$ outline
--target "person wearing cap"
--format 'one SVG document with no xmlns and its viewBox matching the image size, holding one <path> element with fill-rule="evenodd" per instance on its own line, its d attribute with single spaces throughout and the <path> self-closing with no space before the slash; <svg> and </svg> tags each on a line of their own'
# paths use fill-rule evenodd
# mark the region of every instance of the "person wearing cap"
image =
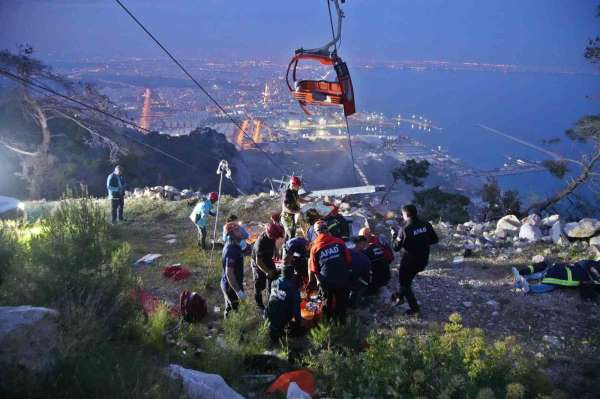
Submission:
<svg viewBox="0 0 600 399">
<path fill-rule="evenodd" d="M 289 187 L 286 191 L 284 197 L 281 216 L 282 224 L 285 230 L 285 239 L 288 240 L 295 237 L 297 226 L 297 218 L 300 212 L 301 204 L 308 202 L 302 199 L 301 199 L 298 192 L 302 184 L 301 180 L 296 176 L 291 176 Z"/>
<path fill-rule="evenodd" d="M 190 215 L 190 220 L 195 223 L 198 231 L 198 247 L 206 251 L 206 240 L 207 234 L 208 216 L 215 216 L 215 214 L 212 210 L 213 206 L 218 200 L 219 196 L 216 192 L 211 192 L 203 201 L 199 201 L 193 209 Z"/>
<path fill-rule="evenodd" d="M 370 259 L 371 265 L 371 276 L 369 280 L 369 293 L 373 294 L 377 292 L 379 288 L 385 286 L 389 281 L 391 277 L 391 263 L 394 258 L 392 251 L 384 246 L 376 236 L 372 234 L 369 228 L 364 227 L 359 232 L 359 237 L 364 237 L 364 239 L 357 242 L 357 248 L 365 254 Z"/>
<path fill-rule="evenodd" d="M 225 300 L 225 305 L 224 316 L 227 317 L 230 312 L 238 308 L 239 301 L 242 301 L 247 298 L 243 288 L 243 254 L 240 246 L 240 242 L 248 238 L 248 234 L 243 232 L 238 226 L 232 225 L 227 232 L 228 239 L 226 242 L 222 252 L 222 275 L 220 284 Z"/>
<path fill-rule="evenodd" d="M 114 170 L 107 178 L 106 186 L 108 192 L 108 196 L 111 201 L 111 214 L 112 224 L 116 223 L 117 219 L 120 221 L 125 221 L 123 216 L 124 210 L 124 201 L 126 184 L 122 166 L 116 165 Z"/>
<path fill-rule="evenodd" d="M 273 259 L 278 250 L 283 244 L 284 231 L 282 227 L 274 223 L 270 223 L 254 244 L 251 256 L 252 260 L 251 264 L 253 273 L 255 293 L 255 302 L 260 311 L 264 311 L 263 292 L 267 288 L 267 295 L 270 292 L 271 284 L 278 276 L 278 272 Z"/>
<path fill-rule="evenodd" d="M 272 283 L 266 312 L 266 316 L 269 322 L 269 334 L 272 341 L 276 343 L 284 334 L 288 325 L 293 333 L 301 332 L 300 292 L 294 278 L 294 269 L 292 265 L 284 265 L 282 272 L 282 276 Z"/>
<path fill-rule="evenodd" d="M 308 278 L 308 240 L 302 237 L 296 237 L 286 241 L 284 248 L 286 256 L 284 258 L 284 263 L 293 267 L 299 287 L 305 282 L 304 280 Z"/>
<path fill-rule="evenodd" d="M 399 277 L 400 289 L 396 296 L 399 305 L 406 300 L 411 308 L 405 314 L 410 315 L 417 314 L 420 309 L 411 287 L 413 280 L 418 273 L 424 270 L 428 263 L 430 250 L 430 246 L 438 243 L 438 237 L 430 223 L 420 220 L 417 213 L 417 208 L 413 205 L 407 205 L 402 208 L 402 214 L 405 221 L 405 225 L 399 232 L 394 234 L 394 250 L 403 252 L 399 270 Z"/>
<path fill-rule="evenodd" d="M 245 228 L 241 224 L 236 215 L 230 215 L 227 219 L 225 224 L 223 227 L 223 241 L 225 245 L 230 238 L 230 232 L 237 229 L 241 232 L 244 237 L 239 243 L 241 248 L 244 255 L 248 255 L 248 251 L 250 248 L 246 240 L 248 239 L 249 235 Z"/>
<path fill-rule="evenodd" d="M 309 284 L 315 279 L 324 296 L 324 312 L 327 318 L 337 318 L 343 323 L 345 319 L 346 310 L 349 293 L 351 255 L 343 240 L 332 236 L 328 231 L 327 224 L 321 220 L 314 224 L 314 230 L 318 235 L 316 239 L 312 244 L 310 251 L 309 262 Z M 335 302 L 335 309 L 333 305 Z"/>
</svg>

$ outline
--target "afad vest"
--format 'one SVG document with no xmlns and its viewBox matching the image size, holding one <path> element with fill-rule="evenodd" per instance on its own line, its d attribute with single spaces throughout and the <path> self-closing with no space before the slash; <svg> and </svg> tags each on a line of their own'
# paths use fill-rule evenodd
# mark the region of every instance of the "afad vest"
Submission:
<svg viewBox="0 0 600 399">
<path fill-rule="evenodd" d="M 334 286 L 338 286 L 346 284 L 349 279 L 349 272 L 345 257 L 345 249 L 343 245 L 337 243 L 333 243 L 320 248 L 316 253 L 316 259 L 318 263 L 321 276 L 325 283 Z"/>
</svg>

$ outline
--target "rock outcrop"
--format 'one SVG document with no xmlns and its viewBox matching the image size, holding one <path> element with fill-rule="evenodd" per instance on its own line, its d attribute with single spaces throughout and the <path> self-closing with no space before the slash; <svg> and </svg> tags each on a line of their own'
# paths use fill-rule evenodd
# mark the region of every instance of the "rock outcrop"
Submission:
<svg viewBox="0 0 600 399">
<path fill-rule="evenodd" d="M 56 310 L 41 307 L 23 306 L 15 307 L 0 307 L 0 367 L 18 367 L 33 373 L 38 373 L 48 371 L 54 363 L 54 351 L 57 341 L 58 326 L 57 322 L 59 314 Z"/>
<path fill-rule="evenodd" d="M 182 381 L 185 393 L 189 399 L 244 399 L 243 397 L 230 387 L 229 387 L 221 376 L 214 374 L 208 374 L 196 370 L 188 369 L 178 365 L 172 364 L 168 366 L 168 374 L 173 378 Z"/>
<path fill-rule="evenodd" d="M 564 231 L 567 236 L 573 238 L 589 238 L 593 236 L 600 231 L 600 222 L 596 219 L 589 218 L 585 218 L 577 222 L 567 223 L 564 227 Z"/>
</svg>

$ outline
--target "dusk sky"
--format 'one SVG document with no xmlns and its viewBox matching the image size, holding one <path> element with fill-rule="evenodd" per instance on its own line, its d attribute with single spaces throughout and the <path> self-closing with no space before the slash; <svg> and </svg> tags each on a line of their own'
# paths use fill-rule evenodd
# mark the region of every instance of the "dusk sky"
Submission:
<svg viewBox="0 0 600 399">
<path fill-rule="evenodd" d="M 340 54 L 349 61 L 394 60 L 420 60 L 427 59 L 576 67 L 585 66 L 582 54 L 588 38 L 600 34 L 600 18 L 596 17 L 598 0 L 348 0 L 344 6 L 346 16 Z M 240 59 L 257 58 L 285 61 L 298 46 L 313 47 L 323 44 L 330 36 L 325 0 L 124 0 L 125 4 L 180 58 L 209 58 Z M 90 57 L 165 57 L 113 0 L 0 0 L 0 48 L 14 49 L 19 43 L 29 43 L 35 48 L 38 56 L 51 62 L 56 59 Z"/>
</svg>

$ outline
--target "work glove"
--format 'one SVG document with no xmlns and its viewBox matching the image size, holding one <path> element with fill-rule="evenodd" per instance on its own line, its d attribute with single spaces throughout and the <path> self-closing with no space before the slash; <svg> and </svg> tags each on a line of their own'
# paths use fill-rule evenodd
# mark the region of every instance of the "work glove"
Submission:
<svg viewBox="0 0 600 399">
<path fill-rule="evenodd" d="M 240 301 L 244 301 L 247 297 L 247 295 L 243 292 L 245 291 L 239 290 L 241 291 L 237 292 L 237 295 Z"/>
</svg>

